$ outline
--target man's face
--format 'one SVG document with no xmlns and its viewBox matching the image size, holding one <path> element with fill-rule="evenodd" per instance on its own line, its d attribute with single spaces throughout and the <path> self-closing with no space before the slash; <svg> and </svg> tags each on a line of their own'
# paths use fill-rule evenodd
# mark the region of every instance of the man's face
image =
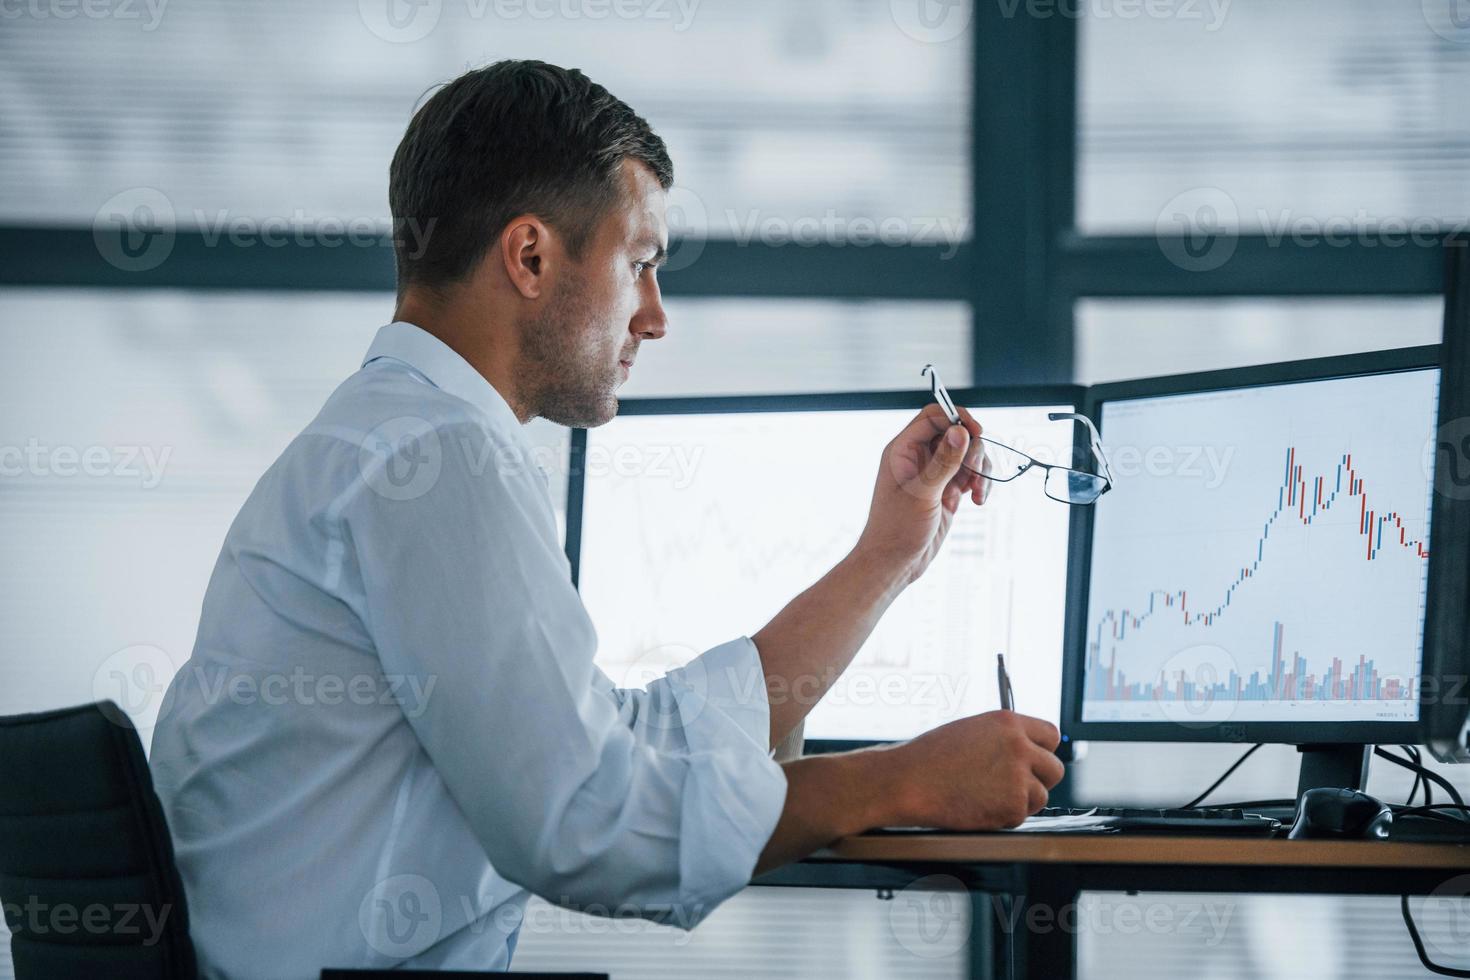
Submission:
<svg viewBox="0 0 1470 980">
<path fill-rule="evenodd" d="M 528 379 L 535 379 L 535 412 L 553 422 L 574 427 L 596 427 L 614 418 L 618 408 L 616 390 L 627 378 L 642 341 L 663 337 L 667 325 L 656 274 L 667 250 L 666 194 L 648 167 L 625 159 L 622 172 L 624 194 L 589 236 L 580 259 L 563 267 L 541 313 L 522 323 L 522 347 Z"/>
</svg>

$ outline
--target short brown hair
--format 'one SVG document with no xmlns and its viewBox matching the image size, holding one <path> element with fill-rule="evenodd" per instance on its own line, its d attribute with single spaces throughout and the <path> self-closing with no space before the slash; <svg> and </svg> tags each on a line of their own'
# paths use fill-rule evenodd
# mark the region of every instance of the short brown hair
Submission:
<svg viewBox="0 0 1470 980">
<path fill-rule="evenodd" d="M 533 213 L 565 235 L 575 256 L 607 210 L 621 196 L 619 174 L 624 158 L 646 163 L 665 190 L 673 184 L 673 168 L 663 140 L 626 104 L 581 72 L 531 60 L 504 60 L 464 74 L 438 90 L 414 115 L 389 167 L 389 202 L 395 228 L 395 251 L 399 295 L 409 282 L 434 287 L 464 279 L 515 215 Z M 420 230 L 417 236 L 405 234 L 405 227 Z"/>
</svg>

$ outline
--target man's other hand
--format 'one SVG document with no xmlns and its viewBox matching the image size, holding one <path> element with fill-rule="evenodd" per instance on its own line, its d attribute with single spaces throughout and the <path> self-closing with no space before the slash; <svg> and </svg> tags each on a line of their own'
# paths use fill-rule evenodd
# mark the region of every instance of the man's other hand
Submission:
<svg viewBox="0 0 1470 980">
<path fill-rule="evenodd" d="M 905 743 L 845 753 L 809 756 L 784 764 L 788 787 L 783 814 L 758 863 L 758 874 L 802 857 L 835 840 L 881 826 L 924 826 L 960 830 L 994 830 L 1015 826 L 1045 805 L 1050 790 L 1061 780 L 1065 770 L 1054 752 L 1061 736 L 1049 722 L 1006 711 L 997 711 L 953 721 Z"/>
<path fill-rule="evenodd" d="M 1043 720 L 1003 710 L 955 720 L 888 751 L 904 757 L 894 765 L 901 774 L 899 811 L 904 825 L 930 826 L 959 830 L 992 830 L 1015 826 L 1045 806 L 1049 792 L 1064 777 L 1064 766 L 1054 753 L 1061 737 L 1055 726 Z"/>
</svg>

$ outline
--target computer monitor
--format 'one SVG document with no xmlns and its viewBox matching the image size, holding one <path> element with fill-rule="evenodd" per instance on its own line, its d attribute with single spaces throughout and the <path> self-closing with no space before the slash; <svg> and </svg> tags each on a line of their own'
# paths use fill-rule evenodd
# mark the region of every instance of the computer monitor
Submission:
<svg viewBox="0 0 1470 980">
<path fill-rule="evenodd" d="M 624 400 L 618 417 L 605 426 L 574 434 L 567 538 L 574 573 L 599 637 L 598 664 L 619 686 L 638 687 L 713 645 L 760 630 L 784 605 L 821 577 L 855 545 L 866 518 L 882 449 L 927 401 L 927 391 L 864 394 Z M 1062 629 L 1070 507 L 1045 497 L 1040 472 L 995 487 L 983 508 L 963 503 L 944 548 L 927 573 L 893 603 L 851 665 L 809 716 L 806 729 L 809 750 L 907 738 L 952 719 L 999 707 L 994 654 L 1005 651 L 1019 710 L 1057 721 L 1060 702 Z M 1044 460 L 1071 458 L 1075 425 L 1046 420 L 1049 411 L 1075 411 L 1078 389 L 1062 387 L 953 392 L 956 402 L 971 407 L 989 435 Z"/>
<path fill-rule="evenodd" d="M 1074 525 L 1063 726 L 1068 739 L 1270 742 L 1352 747 L 1314 758 L 1332 771 L 1316 774 L 1334 786 L 1362 782 L 1368 744 L 1415 741 L 1430 533 L 1432 446 L 1439 386 L 1437 346 L 1095 386 L 1083 408 L 1098 424 L 1116 485 Z"/>
<path fill-rule="evenodd" d="M 1421 687 L 1421 739 L 1442 762 L 1470 762 L 1470 239 L 1457 238 L 1447 248 L 1447 291 L 1441 362 L 1443 375 L 1438 431 L 1435 443 L 1435 490 L 1429 566 L 1429 598 L 1426 612 L 1424 683 Z"/>
</svg>

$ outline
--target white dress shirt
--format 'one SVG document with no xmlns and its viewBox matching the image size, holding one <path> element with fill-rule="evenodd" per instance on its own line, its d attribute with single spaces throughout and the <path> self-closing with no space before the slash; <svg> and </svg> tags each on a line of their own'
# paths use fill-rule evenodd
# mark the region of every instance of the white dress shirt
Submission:
<svg viewBox="0 0 1470 980">
<path fill-rule="evenodd" d="M 769 753 L 769 711 L 758 655 L 748 638 L 721 645 L 642 690 L 620 690 L 592 664 L 597 638 L 570 579 L 544 475 L 511 408 L 482 375 L 429 333 L 401 321 L 381 328 L 364 361 L 257 484 L 231 527 L 209 584 L 193 655 L 170 685 L 155 730 L 150 764 L 172 830 L 203 972 L 212 977 L 315 978 L 322 967 L 508 968 L 529 893 L 591 913 L 645 916 L 689 928 L 746 883 L 784 805 L 786 781 Z"/>
</svg>

